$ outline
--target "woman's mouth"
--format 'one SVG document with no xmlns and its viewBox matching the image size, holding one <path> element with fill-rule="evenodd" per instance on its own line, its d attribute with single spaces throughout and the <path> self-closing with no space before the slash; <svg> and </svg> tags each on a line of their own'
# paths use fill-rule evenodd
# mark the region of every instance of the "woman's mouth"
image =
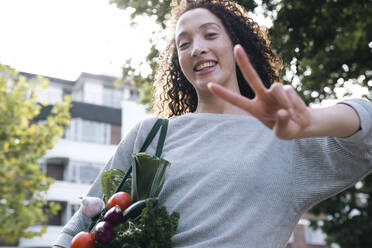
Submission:
<svg viewBox="0 0 372 248">
<path fill-rule="evenodd" d="M 198 62 L 194 67 L 194 71 L 197 73 L 195 74 L 202 75 L 207 74 L 215 70 L 218 63 L 216 62 L 218 61 L 207 60 L 209 61 L 204 61 Z"/>
</svg>

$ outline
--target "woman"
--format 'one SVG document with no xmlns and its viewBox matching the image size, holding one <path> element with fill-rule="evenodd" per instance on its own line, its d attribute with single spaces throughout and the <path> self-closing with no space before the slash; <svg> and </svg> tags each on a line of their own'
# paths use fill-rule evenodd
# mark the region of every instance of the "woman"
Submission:
<svg viewBox="0 0 372 248">
<path fill-rule="evenodd" d="M 273 82 L 278 81 L 279 60 L 270 48 L 264 32 L 246 14 L 239 6 L 228 1 L 190 1 L 186 6 L 178 6 L 173 14 L 177 19 L 174 39 L 168 49 L 169 55 L 164 57 L 162 68 L 157 84 L 158 113 L 171 118 L 162 156 L 172 163 L 158 200 L 171 212 L 176 211 L 180 213 L 179 227 L 173 238 L 174 247 L 249 247 L 280 248 L 285 246 L 293 229 L 303 213 L 315 204 L 351 186 L 372 171 L 372 107 L 369 102 L 360 100 L 346 101 L 331 107 L 316 109 L 307 108 L 292 88 Z M 156 119 L 152 118 L 139 123 L 121 143 L 105 169 L 119 168 L 126 170 L 130 164 L 130 154 L 139 150 Z M 64 228 L 55 245 L 67 247 L 74 234 L 85 228 L 88 223 L 79 211 Z M 98 178 L 88 194 L 94 196 L 102 196 Z M 156 141 L 146 152 L 155 154 Z"/>
</svg>

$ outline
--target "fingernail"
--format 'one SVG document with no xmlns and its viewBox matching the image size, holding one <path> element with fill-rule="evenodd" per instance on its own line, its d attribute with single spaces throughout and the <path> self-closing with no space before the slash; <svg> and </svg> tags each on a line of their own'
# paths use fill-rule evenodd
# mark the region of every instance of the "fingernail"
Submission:
<svg viewBox="0 0 372 248">
<path fill-rule="evenodd" d="M 240 44 L 236 44 L 234 47 L 234 51 L 236 52 L 236 50 L 240 47 L 242 46 Z"/>
</svg>

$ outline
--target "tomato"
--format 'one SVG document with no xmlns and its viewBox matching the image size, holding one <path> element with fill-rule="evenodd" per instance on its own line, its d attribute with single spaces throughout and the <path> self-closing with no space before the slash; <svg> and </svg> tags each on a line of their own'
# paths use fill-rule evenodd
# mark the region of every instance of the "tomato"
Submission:
<svg viewBox="0 0 372 248">
<path fill-rule="evenodd" d="M 129 207 L 131 203 L 131 195 L 125 192 L 118 192 L 111 196 L 107 203 L 107 208 L 109 209 L 115 206 L 116 205 L 118 205 L 122 211 L 123 211 Z"/>
<path fill-rule="evenodd" d="M 80 232 L 76 235 L 75 235 L 71 242 L 70 248 L 95 248 L 95 240 L 94 235 L 93 233 L 85 232 Z"/>
</svg>

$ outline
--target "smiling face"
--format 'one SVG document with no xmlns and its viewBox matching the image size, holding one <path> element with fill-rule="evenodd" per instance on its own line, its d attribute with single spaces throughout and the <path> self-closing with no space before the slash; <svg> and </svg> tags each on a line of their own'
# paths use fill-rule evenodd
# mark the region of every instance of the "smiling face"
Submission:
<svg viewBox="0 0 372 248">
<path fill-rule="evenodd" d="M 199 93 L 203 90 L 206 90 L 208 82 L 214 82 L 229 88 L 237 87 L 237 81 L 234 56 L 233 55 L 233 45 L 221 21 L 216 16 L 206 9 L 200 8 L 196 8 L 188 11 L 181 16 L 176 27 L 176 44 L 180 66 L 188 81 L 194 86 L 195 90 Z"/>
</svg>

